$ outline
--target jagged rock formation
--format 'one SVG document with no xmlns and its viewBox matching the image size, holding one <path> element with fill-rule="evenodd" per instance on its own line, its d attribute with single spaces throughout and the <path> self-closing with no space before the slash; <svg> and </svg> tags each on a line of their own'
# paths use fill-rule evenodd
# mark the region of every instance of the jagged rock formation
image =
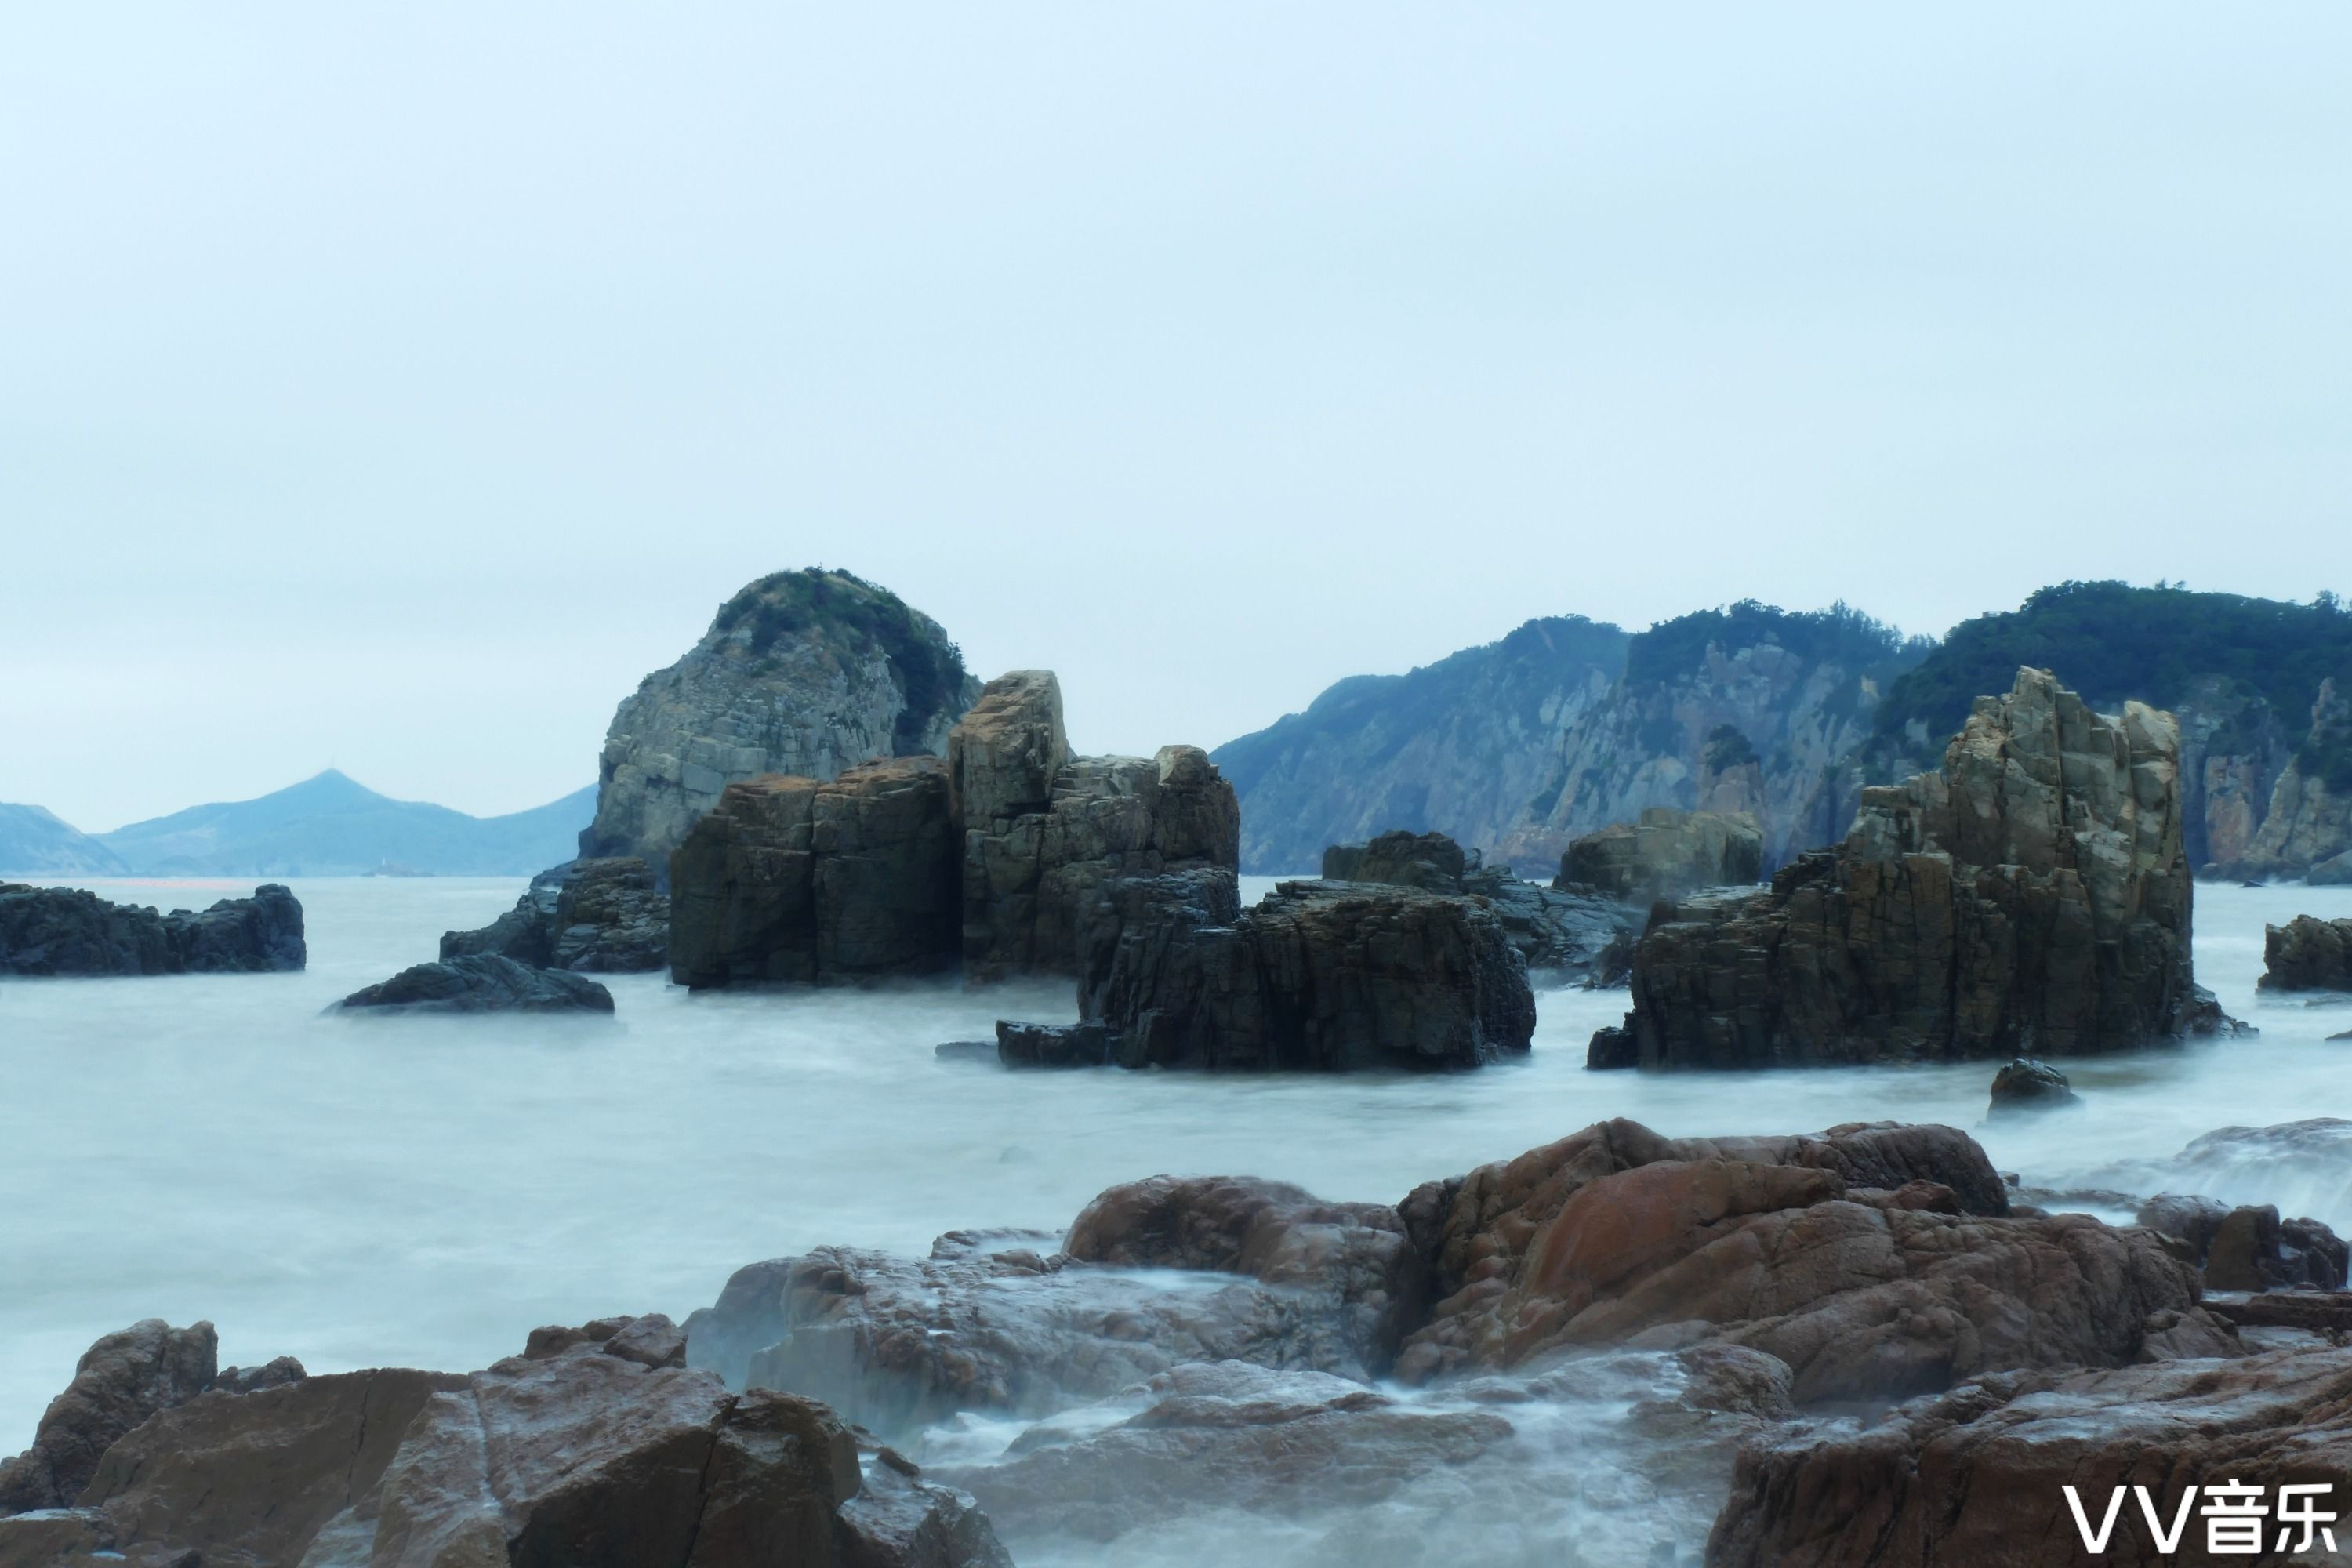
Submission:
<svg viewBox="0 0 2352 1568">
<path fill-rule="evenodd" d="M 142 1568 L 373 1563 L 384 1568 L 470 1568 L 483 1564 L 683 1564 L 702 1568 L 1007 1568 L 1011 1562 L 969 1497 L 927 1482 L 903 1457 L 864 1442 L 819 1403 L 772 1391 L 732 1394 L 712 1374 L 684 1369 L 682 1335 L 659 1316 L 536 1331 L 526 1352 L 467 1375 L 384 1370 L 321 1375 L 250 1392 L 208 1394 L 163 1407 L 110 1442 L 71 1510 L 0 1520 L 0 1568 L 108 1560 Z"/>
<path fill-rule="evenodd" d="M 1561 858 L 1555 888 L 1588 887 L 1619 900 L 1646 905 L 1660 900 L 1674 900 L 1707 888 L 1754 885 L 1762 877 L 1763 838 L 1753 819 L 1708 811 L 1684 812 L 1664 807 L 1643 809 L 1635 824 L 1616 824 L 1572 840 Z"/>
<path fill-rule="evenodd" d="M 1284 882 L 1247 912 L 1238 910 L 1232 872 L 1201 869 L 1108 883 L 1092 906 L 1083 940 L 1078 1025 L 999 1024 L 1000 1052 L 1008 1065 L 1125 1065 L 1255 1070 L 1473 1068 L 1527 1051 L 1536 1016 L 1524 965 L 1492 911 L 1477 900 L 1377 883 Z"/>
<path fill-rule="evenodd" d="M 2180 837 L 2177 734 L 2169 716 L 2133 703 L 2115 721 L 2095 714 L 2046 671 L 2023 669 L 2007 697 L 1983 699 L 1946 752 L 1944 771 L 1866 791 L 1854 827 L 1840 847 L 1800 857 L 1758 895 L 1687 902 L 1654 922 L 1636 949 L 1626 1027 L 1595 1039 L 1593 1059 L 1665 1068 L 2094 1053 L 2221 1026 L 2217 1008 L 2194 984 L 2189 951 L 2191 886 Z"/>
<path fill-rule="evenodd" d="M 177 910 L 165 916 L 151 907 L 113 904 L 84 890 L 0 884 L 0 974 L 58 976 L 136 975 L 194 973 L 247 973 L 301 970 L 307 960 L 301 906 L 287 887 L 276 884 L 259 886 L 249 899 L 220 900 L 203 912 Z"/>
<path fill-rule="evenodd" d="M 938 752 L 979 690 L 942 628 L 887 591 L 842 572 L 810 569 L 775 574 L 747 586 L 723 605 L 704 637 L 677 663 L 648 677 L 616 711 L 601 756 L 595 819 L 580 842 L 583 858 L 642 857 L 659 870 L 696 822 L 717 805 L 727 784 L 771 774 L 791 774 L 823 782 L 872 759 Z"/>
<path fill-rule="evenodd" d="M 2352 1475 L 2352 1349 L 2308 1343 L 2221 1363 L 2170 1361 L 2091 1371 L 2028 1370 L 1984 1377 L 1853 1432 L 1763 1434 L 1740 1451 L 1727 1503 L 1708 1542 L 1706 1561 L 1718 1568 L 1883 1568 L 1899 1564 L 1967 1564 L 1995 1568 L 2082 1561 L 2151 1568 L 2164 1562 L 2231 1562 L 2206 1552 L 2207 1489 L 2226 1483 L 2261 1489 L 2249 1560 L 2341 1561 L 2294 1552 L 2303 1535 L 2270 1514 L 2283 1484 L 2318 1485 L 2317 1511 L 2336 1515 Z M 2113 1521 L 2095 1555 L 2082 1553 L 2063 1487 L 2073 1486 L 2095 1536 Z"/>
<path fill-rule="evenodd" d="M 935 971 L 951 963 L 958 942 L 960 846 L 953 828 L 949 764 L 937 757 L 919 756 L 866 764 L 827 780 L 778 774 L 730 784 L 714 810 L 698 821 L 671 859 L 671 967 L 676 983 L 698 987 L 751 982 L 841 983 Z"/>
<path fill-rule="evenodd" d="M 2352 855 L 2352 700 L 2339 694 L 2334 679 L 2323 682 L 2312 710 L 2309 737 L 2279 773 L 2265 816 L 2241 860 L 2216 866 L 2217 874 L 2233 877 L 2299 876 Z M 2332 879 L 2334 870 L 2318 879 Z"/>
<path fill-rule="evenodd" d="M 1576 617 L 1531 622 L 1503 640 L 1401 677 L 1355 677 L 1328 689 L 1307 710 L 1217 749 L 1213 757 L 1234 782 L 1244 806 L 1244 868 L 1275 875 L 1312 866 L 1322 845 L 1360 841 L 1387 827 L 1439 830 L 1520 872 L 1549 876 L 1570 840 L 1655 806 L 1749 814 L 1762 825 L 1768 865 L 1834 836 L 1849 813 L 1861 776 L 1844 764 L 1867 737 L 1881 689 L 1927 651 L 1848 609 L 1798 616 L 1748 603 L 1663 623 L 1635 637 Z"/>
<path fill-rule="evenodd" d="M 669 898 L 645 860 L 632 857 L 568 862 L 538 874 L 514 908 L 483 929 L 444 933 L 438 954 L 444 963 L 463 956 L 495 953 L 530 966 L 589 973 L 634 973 L 665 968 L 668 960 Z"/>
<path fill-rule="evenodd" d="M 1238 864 L 1239 810 L 1234 790 L 1198 747 L 1164 746 L 1153 759 L 1072 756 L 1066 738 L 1059 682 L 1050 671 L 1024 670 L 998 677 L 949 736 L 948 750 L 957 825 L 961 837 L 962 957 L 968 980 L 987 981 L 1026 973 L 1076 973 L 1079 920 L 1097 888 L 1110 879 Z"/>
<path fill-rule="evenodd" d="M 1635 916 L 1613 900 L 1559 887 L 1545 888 L 1515 877 L 1507 867 L 1486 867 L 1479 850 L 1465 850 L 1443 834 L 1383 833 L 1364 845 L 1331 845 L 1323 853 L 1324 880 L 1384 883 L 1475 898 L 1496 915 L 1536 984 L 1611 985 L 1622 983 L 1636 924 Z"/>
<path fill-rule="evenodd" d="M 2282 991 L 2352 991 L 2352 919 L 2327 921 L 2307 915 L 2294 917 L 2286 926 L 2265 925 L 2265 970 L 2258 984 L 2260 989 Z"/>
<path fill-rule="evenodd" d="M 548 1014 L 582 1013 L 612 1015 L 613 997 L 603 984 L 565 970 L 535 968 L 499 954 L 487 952 L 417 965 L 343 998 L 333 1010 L 377 1015 L 512 1013 Z"/>
<path fill-rule="evenodd" d="M 44 1412 L 31 1448 L 0 1464 L 0 1515 L 70 1506 L 95 1473 L 101 1455 L 118 1439 L 159 1411 L 184 1403 L 213 1385 L 217 1374 L 217 1335 L 209 1321 L 175 1330 L 161 1320 L 147 1320 L 99 1339 L 78 1361 L 73 1380 Z"/>
</svg>

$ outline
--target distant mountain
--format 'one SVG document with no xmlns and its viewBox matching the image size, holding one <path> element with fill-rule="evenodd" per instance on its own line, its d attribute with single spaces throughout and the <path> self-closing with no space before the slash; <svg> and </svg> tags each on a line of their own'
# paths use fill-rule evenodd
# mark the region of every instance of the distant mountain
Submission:
<svg viewBox="0 0 2352 1568">
<path fill-rule="evenodd" d="M 436 875 L 525 875 L 571 858 L 576 852 L 578 836 L 594 816 L 595 789 L 589 786 L 546 805 L 501 816 L 480 819 L 437 805 L 392 800 L 331 769 L 296 785 L 251 800 L 196 806 L 94 837 L 135 874 L 264 876 L 354 875 L 382 870 Z"/>
<path fill-rule="evenodd" d="M 122 875 L 128 868 L 105 844 L 76 829 L 38 805 L 0 803 L 0 873 L 58 877 Z"/>
</svg>

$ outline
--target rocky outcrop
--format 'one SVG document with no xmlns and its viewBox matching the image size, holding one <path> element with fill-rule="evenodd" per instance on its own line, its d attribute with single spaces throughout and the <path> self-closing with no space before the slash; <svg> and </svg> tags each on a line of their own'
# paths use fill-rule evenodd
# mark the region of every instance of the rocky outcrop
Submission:
<svg viewBox="0 0 2352 1568">
<path fill-rule="evenodd" d="M 1380 835 L 1363 845 L 1332 845 L 1324 851 L 1323 880 L 1385 883 L 1475 898 L 1494 913 L 1535 984 L 1612 985 L 1622 983 L 1637 926 L 1634 915 L 1616 900 L 1587 892 L 1544 887 L 1517 878 L 1507 867 L 1486 867 L 1479 850 L 1465 850 L 1444 834 L 1392 831 Z"/>
<path fill-rule="evenodd" d="M 718 805 L 728 784 L 775 773 L 824 781 L 872 759 L 941 752 L 950 728 L 978 694 L 955 647 L 938 625 L 884 589 L 842 572 L 813 569 L 778 574 L 749 585 L 725 604 L 700 641 L 675 664 L 648 677 L 615 712 L 601 754 L 596 814 L 580 846 L 583 858 L 639 857 L 660 871 L 696 823 Z"/>
<path fill-rule="evenodd" d="M 374 1015 L 512 1013 L 612 1015 L 614 1005 L 609 991 L 600 984 L 567 971 L 534 968 L 499 954 L 477 954 L 415 966 L 345 997 L 333 1010 Z"/>
<path fill-rule="evenodd" d="M 1239 812 L 1234 791 L 1199 748 L 1170 745 L 1150 758 L 1072 756 L 1066 742 L 1059 683 L 1050 671 L 1024 670 L 993 679 L 948 739 L 956 818 L 961 839 L 962 959 L 967 979 L 984 982 L 1028 973 L 1076 974 L 1079 924 L 1096 890 L 1110 879 L 1207 867 L 1234 868 L 1238 860 Z"/>
<path fill-rule="evenodd" d="M 671 969 L 674 981 L 695 988 L 759 982 L 844 983 L 933 972 L 952 964 L 958 943 L 960 858 L 948 763 L 935 757 L 909 757 L 856 767 L 830 780 L 779 775 L 730 784 L 713 812 L 699 820 L 671 858 Z"/>
<path fill-rule="evenodd" d="M 2065 1074 L 2042 1061 L 2020 1058 L 1998 1069 L 1990 1086 L 1988 1120 L 2035 1115 L 2056 1110 L 2076 1109 L 2083 1103 Z"/>
<path fill-rule="evenodd" d="M 575 1331 L 540 1331 L 530 1351 L 467 1376 L 392 1370 L 323 1375 L 242 1395 L 209 1394 L 160 1412 L 111 1444 L 71 1510 L 0 1521 L 0 1566 L 104 1559 L 146 1566 L 373 1563 L 385 1568 L 457 1568 L 488 1563 L 742 1568 L 1010 1568 L 991 1528 L 967 1497 L 923 1480 L 912 1463 L 862 1440 L 821 1404 L 775 1392 L 730 1393 L 716 1377 L 650 1353 L 667 1321 L 620 1320 Z"/>
<path fill-rule="evenodd" d="M 2218 1010 L 2194 984 L 2189 949 L 2191 888 L 2179 833 L 2176 731 L 2168 716 L 2133 703 L 2116 720 L 2095 715 L 2046 672 L 2022 669 L 2007 697 L 1981 699 L 1938 773 L 1866 791 L 1853 829 L 1838 847 L 1801 856 L 1756 895 L 1689 900 L 1654 916 L 1633 957 L 1632 1013 L 1608 1050 L 1651 1069 L 2102 1053 L 2221 1026 Z"/>
<path fill-rule="evenodd" d="M 174 910 L 165 916 L 151 907 L 115 904 L 79 889 L 0 884 L 0 974 L 58 976 L 132 975 L 199 973 L 250 973 L 301 970 L 307 959 L 301 906 L 289 889 L 277 883 L 259 886 L 249 899 L 220 900 L 204 911 Z"/>
<path fill-rule="evenodd" d="M 2297 877 L 2352 856 L 2352 701 L 2331 679 L 2322 683 L 2312 710 L 2309 734 L 2277 776 L 2265 815 L 2241 858 L 2216 866 L 2218 875 L 2245 878 Z"/>
<path fill-rule="evenodd" d="M 1637 823 L 1617 824 L 1572 840 L 1561 858 L 1556 888 L 1588 887 L 1619 900 L 1646 906 L 1657 900 L 1677 899 L 1707 888 L 1754 885 L 1762 876 L 1763 836 L 1751 818 L 1653 806 L 1643 811 Z"/>
<path fill-rule="evenodd" d="M 79 1360 L 71 1384 L 47 1407 L 30 1449 L 0 1464 L 0 1515 L 69 1506 L 79 1496 L 111 1444 L 158 1412 L 185 1403 L 214 1384 L 217 1373 L 217 1337 L 211 1322 L 174 1330 L 161 1320 L 147 1320 L 99 1339 Z"/>
<path fill-rule="evenodd" d="M 1721 1568 L 1887 1568 L 1922 1563 L 2003 1568 L 2085 1561 L 2131 1565 L 2216 1561 L 2207 1534 L 2216 1487 L 2258 1488 L 2234 1496 L 2259 1503 L 2247 1557 L 2301 1560 L 2302 1531 L 2273 1516 L 2283 1484 L 2306 1485 L 2320 1514 L 2336 1514 L 2352 1476 L 2352 1350 L 2325 1345 L 2277 1350 L 2227 1362 L 2170 1361 L 2089 1371 L 2021 1370 L 1969 1383 L 1937 1399 L 1904 1406 L 1867 1428 L 1764 1435 L 1740 1453 L 1728 1500 L 1709 1541 L 1706 1561 Z M 2084 1545 L 2066 1500 L 2070 1487 L 2099 1546 Z"/>
<path fill-rule="evenodd" d="M 1095 900 L 1083 938 L 1078 1026 L 1000 1026 L 1000 1045 L 1009 1064 L 1053 1066 L 1052 1059 L 1231 1070 L 1421 1069 L 1478 1067 L 1527 1051 L 1536 1015 L 1524 965 L 1492 911 L 1473 899 L 1376 883 L 1284 882 L 1250 910 L 1239 913 L 1229 871 L 1197 871 L 1109 883 Z"/>
<path fill-rule="evenodd" d="M 471 955 L 495 953 L 530 966 L 589 973 L 631 973 L 662 969 L 667 965 L 669 900 L 646 861 L 635 858 L 572 861 L 539 874 L 514 907 L 485 928 L 444 933 L 438 953 L 443 962 Z"/>
<path fill-rule="evenodd" d="M 2262 990 L 2352 992 L 2352 919 L 2327 921 L 2306 915 L 2294 917 L 2286 926 L 2265 926 L 2264 973 L 2257 984 Z"/>
</svg>

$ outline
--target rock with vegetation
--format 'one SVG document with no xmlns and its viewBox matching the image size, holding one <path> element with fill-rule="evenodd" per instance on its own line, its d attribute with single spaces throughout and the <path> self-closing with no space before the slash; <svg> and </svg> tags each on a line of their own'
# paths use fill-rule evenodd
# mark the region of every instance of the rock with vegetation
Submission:
<svg viewBox="0 0 2352 1568">
<path fill-rule="evenodd" d="M 52 976 L 109 976 L 210 973 L 253 973 L 302 970 L 307 961 L 302 907 L 288 887 L 265 883 L 248 899 L 219 900 L 204 911 L 174 910 L 165 915 L 150 907 L 114 904 L 85 890 L 0 883 L 0 975 Z"/>
<path fill-rule="evenodd" d="M 1465 849 L 1443 834 L 1394 830 L 1362 844 L 1327 847 L 1322 862 L 1324 880 L 1384 883 L 1473 897 L 1490 909 L 1527 965 L 1532 984 L 1601 986 L 1622 984 L 1637 921 L 1619 901 L 1585 891 L 1544 887 L 1517 878 L 1506 867 L 1486 867 L 1480 850 Z"/>
<path fill-rule="evenodd" d="M 442 962 L 477 953 L 497 953 L 535 967 L 551 967 L 587 973 L 631 973 L 663 969 L 667 963 L 669 899 L 646 861 L 632 857 L 568 862 L 539 874 L 514 907 L 488 926 L 472 931 L 445 932 L 439 944 Z"/>
<path fill-rule="evenodd" d="M 769 1390 L 733 1394 L 712 1373 L 683 1368 L 679 1333 L 658 1316 L 534 1332 L 529 1350 L 469 1375 L 389 1369 L 320 1375 L 235 1394 L 215 1393 L 163 1405 L 111 1441 L 69 1509 L 0 1520 L 0 1566 L 109 1561 L 154 1568 L 210 1564 L 685 1564 L 715 1568 L 1011 1568 L 988 1521 L 966 1496 L 923 1480 L 917 1466 L 855 1433 L 820 1403 Z"/>
<path fill-rule="evenodd" d="M 2352 919 L 2324 920 L 2311 915 L 2299 915 L 2284 926 L 2265 925 L 2265 969 L 2257 984 L 2263 990 L 2352 992 Z"/>
<path fill-rule="evenodd" d="M 1677 899 L 1707 888 L 1755 885 L 1762 877 L 1763 838 L 1752 818 L 1706 811 L 1680 811 L 1666 807 L 1650 807 L 1633 824 L 1616 824 L 1572 840 L 1561 858 L 1555 888 L 1590 888 L 1619 900 L 1646 907 L 1656 900 Z"/>
<path fill-rule="evenodd" d="M 335 1005 L 337 1011 L 378 1015 L 506 1013 L 612 1015 L 613 997 L 604 985 L 569 971 L 533 967 L 500 954 L 484 952 L 413 966 L 387 980 L 355 992 Z"/>
<path fill-rule="evenodd" d="M 843 572 L 811 569 L 778 574 L 748 585 L 722 606 L 704 637 L 677 663 L 648 677 L 616 711 L 602 753 L 595 819 L 581 840 L 583 858 L 641 857 L 659 871 L 696 822 L 715 807 L 729 784 L 771 774 L 793 774 L 822 782 L 873 759 L 940 752 L 951 727 L 979 694 L 956 647 L 938 625 L 884 589 Z"/>
<path fill-rule="evenodd" d="M 1205 868 L 1106 884 L 1092 906 L 1081 945 L 1080 1023 L 1055 1037 L 999 1033 L 1007 1060 L 1034 1065 L 1108 1059 L 1130 1068 L 1155 1066 L 1233 1070 L 1432 1069 L 1474 1068 L 1523 1055 L 1529 1048 L 1536 1012 L 1524 965 L 1492 911 L 1477 900 L 1385 884 L 1285 882 L 1251 910 L 1239 912 L 1232 872 Z"/>
<path fill-rule="evenodd" d="M 2263 878 L 2301 876 L 2352 857 L 2352 700 L 2339 694 L 2335 679 L 2324 680 L 2312 709 L 2309 732 L 2279 775 L 2265 816 L 2240 862 L 2217 869 L 2225 874 Z M 2336 873 L 2331 870 L 2318 879 L 2325 881 Z"/>
<path fill-rule="evenodd" d="M 1240 815 L 1234 790 L 1202 752 L 1192 746 L 1165 746 L 1152 758 L 1074 756 L 1066 742 L 1059 682 L 1051 671 L 1022 670 L 993 679 L 948 739 L 955 817 L 961 837 L 961 955 L 967 978 L 981 983 L 1024 973 L 1076 973 L 1078 925 L 1097 889 L 1110 879 L 1237 865 Z"/>
<path fill-rule="evenodd" d="M 917 756 L 865 764 L 826 780 L 782 774 L 728 785 L 717 808 L 698 822 L 671 858 L 671 971 L 675 982 L 696 988 L 764 982 L 836 984 L 935 972 L 953 964 L 959 943 L 959 854 L 948 763 L 937 757 Z"/>
<path fill-rule="evenodd" d="M 2189 945 L 2192 886 L 2182 847 L 2177 731 L 2169 715 L 2131 703 L 2118 719 L 2098 716 L 2045 670 L 2020 669 L 2007 696 L 1981 699 L 1937 772 L 1869 791 L 1843 844 L 1799 858 L 1756 895 L 1692 900 L 1654 917 L 1635 952 L 1626 1031 L 1633 1057 L 1645 1068 L 1727 1068 L 2109 1052 L 2222 1026 L 2217 1007 L 2194 984 Z"/>
</svg>

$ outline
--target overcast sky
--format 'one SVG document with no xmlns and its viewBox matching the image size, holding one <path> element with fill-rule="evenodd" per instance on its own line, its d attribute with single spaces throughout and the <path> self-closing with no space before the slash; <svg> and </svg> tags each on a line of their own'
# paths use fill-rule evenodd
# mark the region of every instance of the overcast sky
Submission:
<svg viewBox="0 0 2352 1568">
<path fill-rule="evenodd" d="M 1219 742 L 1297 709 L 1345 673 L 1405 669 L 1541 615 L 1577 612 L 1633 626 L 1749 595 L 1801 608 L 1842 599 L 1928 633 L 2065 577 L 2121 576 L 2297 598 L 2351 584 L 2352 11 L 2340 6 L 1130 6 L 429 5 L 22 5 L 0 26 L 0 799 L 43 803 L 86 829 L 278 786 L 332 763 L 386 793 L 493 814 L 586 784 L 617 699 L 692 643 L 732 589 L 771 569 L 824 563 L 879 580 L 946 624 L 976 670 L 1056 668 L 1084 750 Z"/>
</svg>

